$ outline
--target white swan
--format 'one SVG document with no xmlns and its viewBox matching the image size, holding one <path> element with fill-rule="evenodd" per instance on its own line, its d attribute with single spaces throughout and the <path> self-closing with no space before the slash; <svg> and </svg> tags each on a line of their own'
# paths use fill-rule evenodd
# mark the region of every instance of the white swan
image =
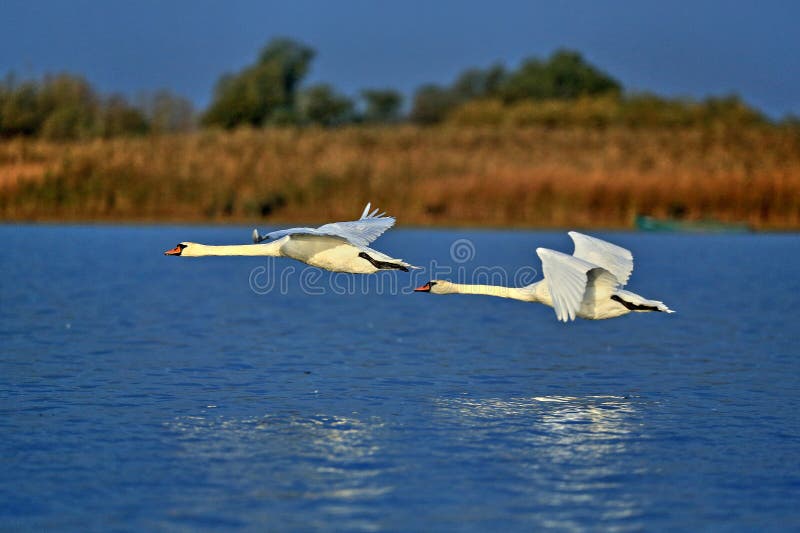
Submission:
<svg viewBox="0 0 800 533">
<path fill-rule="evenodd" d="M 509 298 L 530 302 L 539 302 L 554 308 L 558 320 L 565 322 L 579 317 L 587 319 L 603 319 L 616 317 L 631 312 L 659 311 L 673 313 L 663 302 L 646 299 L 634 293 L 621 289 L 627 282 L 633 269 L 633 256 L 629 250 L 602 240 L 574 232 L 568 232 L 575 245 L 574 255 L 570 255 L 544 248 L 536 250 L 542 262 L 544 279 L 525 287 L 517 288 L 488 285 L 464 285 L 441 280 L 432 280 L 414 291 L 438 294 L 478 294 Z"/>
<path fill-rule="evenodd" d="M 368 247 L 369 244 L 394 225 L 395 219 L 375 210 L 370 212 L 371 206 L 368 202 L 360 219 L 356 221 L 330 223 L 316 228 L 295 228 L 275 231 L 262 236 L 254 229 L 253 238 L 255 244 L 245 245 L 214 246 L 182 241 L 173 249 L 165 251 L 165 255 L 171 255 L 187 257 L 210 256 L 265 256 L 288 257 L 329 271 L 364 274 L 369 274 L 382 270 L 398 270 L 407 271 L 411 268 L 419 268 Z M 262 244 L 266 239 L 272 242 Z"/>
</svg>

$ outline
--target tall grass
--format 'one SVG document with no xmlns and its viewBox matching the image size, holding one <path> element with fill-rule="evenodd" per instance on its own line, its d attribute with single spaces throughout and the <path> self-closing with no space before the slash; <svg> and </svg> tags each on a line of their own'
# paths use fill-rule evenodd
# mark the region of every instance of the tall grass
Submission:
<svg viewBox="0 0 800 533">
<path fill-rule="evenodd" d="M 405 126 L 326 129 L 249 129 L 61 143 L 18 138 L 0 143 L 0 217 L 5 220 L 247 221 L 267 220 L 276 222 L 345 220 L 357 215 L 368 199 L 408 224 L 508 225 L 538 227 L 629 227 L 637 212 L 663 216 L 678 212 L 690 219 L 713 218 L 724 221 L 745 221 L 760 229 L 800 229 L 800 134 L 796 128 L 760 127 L 656 128 L 619 126 L 587 127 L 456 126 L 451 124 L 433 128 Z"/>
</svg>

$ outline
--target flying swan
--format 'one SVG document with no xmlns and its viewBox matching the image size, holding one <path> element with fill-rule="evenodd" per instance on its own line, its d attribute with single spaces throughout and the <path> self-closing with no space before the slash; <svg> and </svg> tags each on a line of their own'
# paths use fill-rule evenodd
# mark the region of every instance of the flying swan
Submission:
<svg viewBox="0 0 800 533">
<path fill-rule="evenodd" d="M 442 280 L 431 280 L 414 291 L 438 294 L 476 294 L 510 298 L 528 302 L 537 302 L 553 307 L 558 320 L 566 322 L 579 317 L 586 319 L 607 319 L 633 312 L 673 312 L 663 302 L 646 299 L 639 295 L 622 289 L 627 282 L 633 269 L 633 256 L 629 250 L 602 240 L 573 231 L 568 233 L 575 245 L 574 254 L 570 255 L 544 248 L 537 248 L 537 253 L 542 263 L 544 279 L 521 288 L 487 285 L 465 285 Z"/>
<path fill-rule="evenodd" d="M 393 258 L 367 246 L 395 224 L 395 218 L 378 213 L 377 208 L 370 213 L 371 206 L 368 202 L 359 220 L 326 224 L 317 228 L 295 228 L 275 231 L 262 236 L 257 229 L 253 231 L 254 244 L 242 245 L 212 246 L 189 242 L 182 242 L 163 254 L 187 257 L 212 256 L 261 256 L 288 257 L 328 271 L 364 274 L 370 274 L 382 270 L 399 270 L 407 272 L 411 268 L 417 268 L 399 259 Z"/>
</svg>

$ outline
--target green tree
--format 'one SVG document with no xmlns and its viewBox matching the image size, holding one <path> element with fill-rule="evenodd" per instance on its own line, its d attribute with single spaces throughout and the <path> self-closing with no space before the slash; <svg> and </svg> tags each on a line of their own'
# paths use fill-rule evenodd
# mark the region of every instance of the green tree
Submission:
<svg viewBox="0 0 800 533">
<path fill-rule="evenodd" d="M 717 97 L 708 97 L 703 103 L 704 118 L 707 124 L 722 124 L 744 126 L 750 126 L 767 122 L 766 117 L 756 110 L 750 107 L 736 94 Z"/>
<path fill-rule="evenodd" d="M 475 99 L 493 97 L 498 94 L 507 77 L 507 74 L 503 65 L 497 64 L 487 69 L 472 68 L 462 72 L 450 88 L 454 97 L 460 101 L 464 102 Z"/>
<path fill-rule="evenodd" d="M 449 87 L 442 87 L 434 85 L 426 85 L 420 88 L 415 94 L 410 115 L 412 121 L 423 124 L 430 124 L 440 122 L 455 108 L 472 100 L 495 97 L 502 91 L 508 75 L 504 67 L 499 63 L 487 69 L 473 68 L 465 70 Z"/>
<path fill-rule="evenodd" d="M 195 125 L 195 114 L 193 104 L 187 99 L 175 94 L 168 90 L 159 90 L 152 94 L 141 94 L 136 105 L 144 115 L 150 126 L 150 130 L 155 133 L 184 132 L 192 130 Z"/>
<path fill-rule="evenodd" d="M 272 41 L 262 50 L 256 63 L 236 74 L 221 77 L 215 88 L 213 101 L 203 117 L 202 122 L 207 125 L 217 125 L 227 128 L 231 128 L 241 124 L 260 126 L 285 116 L 296 116 L 296 99 L 298 87 L 307 73 L 314 55 L 313 49 L 290 39 L 279 38 Z"/>
<path fill-rule="evenodd" d="M 111 137 L 123 135 L 134 135 L 147 133 L 148 129 L 148 124 L 146 119 L 142 113 L 127 102 L 126 99 L 119 95 L 113 95 L 104 101 L 100 113 L 98 131 L 103 137 Z"/>
<path fill-rule="evenodd" d="M 38 103 L 39 111 L 44 118 L 40 132 L 42 136 L 53 139 L 70 139 L 90 137 L 93 133 L 98 117 L 99 99 L 90 84 L 84 78 L 68 74 L 60 74 L 55 76 L 46 76 L 38 91 Z"/>
<path fill-rule="evenodd" d="M 410 119 L 414 122 L 422 124 L 432 124 L 442 121 L 448 113 L 460 103 L 458 99 L 450 89 L 441 87 L 436 85 L 429 84 L 421 87 L 415 93 L 410 114 Z"/>
<path fill-rule="evenodd" d="M 38 105 L 38 90 L 36 84 L 32 82 L 25 82 L 20 84 L 15 83 L 4 89 L 4 95 L 0 112 L 0 131 L 4 136 L 27 135 L 36 134 L 40 129 L 44 119 Z"/>
<path fill-rule="evenodd" d="M 361 96 L 365 103 L 364 120 L 368 122 L 389 123 L 395 122 L 399 120 L 403 97 L 399 92 L 391 89 L 368 89 L 361 92 Z"/>
<path fill-rule="evenodd" d="M 297 92 L 300 84 L 307 74 L 315 54 L 313 49 L 291 39 L 285 38 L 277 38 L 270 42 L 261 52 L 259 60 L 260 64 L 277 64 L 280 68 L 279 75 L 282 83 L 283 91 L 286 100 L 285 107 L 290 110 L 294 109 Z"/>
<path fill-rule="evenodd" d="M 352 120 L 354 107 L 353 101 L 343 95 L 339 94 L 328 84 L 318 84 L 307 89 L 302 92 L 299 100 L 300 116 L 306 121 L 327 126 L 341 124 Z"/>
<path fill-rule="evenodd" d="M 506 102 L 513 102 L 525 99 L 574 99 L 581 96 L 619 93 L 622 89 L 620 84 L 614 79 L 585 61 L 578 52 L 566 50 L 558 50 L 546 62 L 533 58 L 526 60 L 518 70 L 511 73 L 502 85 L 500 92 Z"/>
<path fill-rule="evenodd" d="M 0 134 L 5 136 L 22 135 L 43 135 L 49 138 L 64 139 L 86 137 L 92 134 L 97 115 L 98 99 L 94 91 L 84 78 L 69 74 L 47 75 L 40 81 L 34 80 L 17 83 L 13 75 L 9 74 L 3 83 L 0 92 Z"/>
</svg>

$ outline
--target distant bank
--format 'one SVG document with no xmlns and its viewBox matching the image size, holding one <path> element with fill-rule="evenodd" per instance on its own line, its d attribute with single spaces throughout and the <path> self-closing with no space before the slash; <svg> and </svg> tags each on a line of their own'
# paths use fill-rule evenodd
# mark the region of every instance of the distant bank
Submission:
<svg viewBox="0 0 800 533">
<path fill-rule="evenodd" d="M 309 222 L 346 219 L 358 214 L 367 200 L 397 216 L 401 224 L 634 228 L 637 213 L 667 218 L 678 212 L 683 220 L 714 220 L 723 223 L 743 223 L 755 229 L 800 229 L 800 134 L 798 128 L 762 127 L 738 128 L 527 127 L 450 125 L 430 126 L 353 126 L 335 129 L 311 128 L 240 129 L 101 140 L 58 142 L 19 138 L 0 142 L 0 219 L 7 221 L 45 220 L 60 221 Z"/>
</svg>

